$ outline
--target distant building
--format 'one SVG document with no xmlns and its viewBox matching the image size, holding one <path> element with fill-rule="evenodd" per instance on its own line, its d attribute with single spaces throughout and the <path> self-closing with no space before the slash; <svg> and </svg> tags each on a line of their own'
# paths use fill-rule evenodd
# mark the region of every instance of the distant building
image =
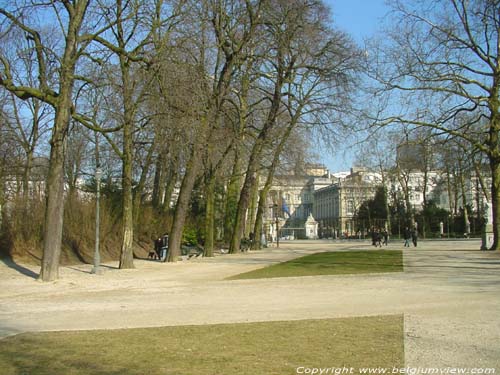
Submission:
<svg viewBox="0 0 500 375">
<path fill-rule="evenodd" d="M 331 173 L 322 165 L 314 165 L 304 169 L 306 173 L 299 175 L 293 173 L 276 176 L 267 199 L 267 208 L 264 218 L 265 233 L 272 233 L 276 235 L 276 221 L 283 237 L 306 237 L 304 227 L 307 219 L 318 222 L 318 237 L 327 237 L 354 236 L 368 230 L 368 223 L 358 223 L 356 217 L 362 203 L 375 197 L 376 190 L 383 185 L 382 174 L 371 172 L 365 168 L 354 167 L 348 172 Z M 393 207 L 397 201 L 404 206 L 411 205 L 407 209 L 417 212 L 423 209 L 425 201 L 433 201 L 440 207 L 455 213 L 463 206 L 463 194 L 451 192 L 444 176 L 438 170 L 425 173 L 418 171 L 411 171 L 403 175 L 398 176 L 388 173 L 385 182 L 389 202 Z M 477 177 L 471 177 L 464 182 L 465 200 L 467 205 L 480 212 L 484 209 L 485 199 L 480 188 Z M 486 179 L 487 184 L 491 184 L 491 179 Z"/>
<path fill-rule="evenodd" d="M 405 195 L 408 194 L 408 199 L 410 206 L 406 208 L 418 211 L 422 209 L 424 204 L 424 193 L 427 201 L 434 200 L 438 192 L 437 188 L 441 177 L 439 173 L 435 171 L 430 171 L 425 174 L 424 172 L 415 171 L 415 172 L 406 173 L 399 176 L 392 176 L 387 183 L 387 191 L 389 195 L 388 200 L 398 200 L 402 202 L 406 202 Z"/>
<path fill-rule="evenodd" d="M 273 183 L 267 197 L 266 208 L 264 219 L 265 232 L 275 234 L 275 228 L 277 217 L 281 234 L 297 237 L 305 237 L 305 223 L 313 212 L 314 202 L 314 192 L 332 184 L 334 180 L 325 166 L 320 164 L 306 164 L 302 175 L 291 174 L 287 175 L 278 175 L 273 178 Z"/>
<path fill-rule="evenodd" d="M 46 177 L 48 173 L 49 161 L 47 158 L 37 157 L 32 160 L 32 165 L 29 176 L 28 187 L 28 195 L 32 198 L 36 197 L 41 198 L 45 196 L 46 181 Z M 2 178 L 3 198 L 7 201 L 11 201 L 16 197 L 20 196 L 23 189 L 24 168 L 22 167 L 9 169 Z"/>
<path fill-rule="evenodd" d="M 382 183 L 379 174 L 369 173 L 364 169 L 356 168 L 352 168 L 350 174 L 329 186 L 320 189 L 314 192 L 314 205 L 313 216 L 319 223 L 320 236 L 325 237 L 353 236 L 358 229 L 355 224 L 354 219 L 362 203 L 374 197 L 378 186 Z"/>
</svg>

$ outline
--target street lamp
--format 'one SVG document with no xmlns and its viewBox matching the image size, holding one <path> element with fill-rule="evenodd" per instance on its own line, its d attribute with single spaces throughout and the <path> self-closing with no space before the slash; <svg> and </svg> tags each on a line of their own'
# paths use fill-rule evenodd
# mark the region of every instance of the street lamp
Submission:
<svg viewBox="0 0 500 375">
<path fill-rule="evenodd" d="M 101 274 L 102 270 L 100 267 L 101 260 L 100 259 L 99 245 L 100 243 L 100 234 L 99 230 L 100 222 L 100 186 L 102 174 L 102 171 L 100 167 L 97 167 L 95 171 L 96 191 L 96 212 L 95 235 L 95 243 L 94 262 L 94 266 L 91 273 L 96 274 Z"/>
<path fill-rule="evenodd" d="M 279 222 L 278 209 L 278 205 L 276 204 L 274 204 L 273 207 L 275 211 L 274 213 L 275 213 L 276 232 L 277 248 L 279 248 Z"/>
</svg>

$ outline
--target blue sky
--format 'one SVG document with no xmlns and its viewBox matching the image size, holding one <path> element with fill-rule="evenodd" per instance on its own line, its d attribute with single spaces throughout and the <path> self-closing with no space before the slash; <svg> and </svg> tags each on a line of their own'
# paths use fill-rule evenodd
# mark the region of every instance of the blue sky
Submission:
<svg viewBox="0 0 500 375">
<path fill-rule="evenodd" d="M 351 35 L 359 45 L 363 45 L 363 41 L 376 33 L 380 26 L 381 21 L 389 9 L 385 4 L 385 0 L 325 0 L 325 3 L 329 5 L 332 11 L 332 16 L 335 26 Z M 348 147 L 345 149 L 339 149 L 335 155 L 324 154 L 321 161 L 333 172 L 349 170 L 353 162 L 353 156 Z"/>
</svg>

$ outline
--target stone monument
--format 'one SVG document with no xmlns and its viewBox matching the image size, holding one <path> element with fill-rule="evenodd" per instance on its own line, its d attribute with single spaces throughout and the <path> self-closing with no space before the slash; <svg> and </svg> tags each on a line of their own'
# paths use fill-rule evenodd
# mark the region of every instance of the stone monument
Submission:
<svg viewBox="0 0 500 375">
<path fill-rule="evenodd" d="M 311 239 L 317 239 L 318 237 L 318 223 L 310 213 L 305 223 L 305 229 L 306 233 L 305 234 L 306 238 Z"/>
</svg>

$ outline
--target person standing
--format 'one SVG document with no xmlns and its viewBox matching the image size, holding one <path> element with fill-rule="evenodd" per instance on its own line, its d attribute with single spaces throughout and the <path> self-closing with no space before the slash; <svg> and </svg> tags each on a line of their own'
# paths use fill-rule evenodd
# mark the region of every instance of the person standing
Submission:
<svg viewBox="0 0 500 375">
<path fill-rule="evenodd" d="M 409 228 L 407 227 L 406 226 L 404 233 L 404 238 L 405 240 L 404 247 L 410 247 L 410 241 L 412 237 L 411 236 L 411 232 Z"/>
<path fill-rule="evenodd" d="M 418 236 L 418 232 L 416 228 L 414 228 L 411 233 L 411 236 L 414 247 L 417 247 Z"/>
</svg>

